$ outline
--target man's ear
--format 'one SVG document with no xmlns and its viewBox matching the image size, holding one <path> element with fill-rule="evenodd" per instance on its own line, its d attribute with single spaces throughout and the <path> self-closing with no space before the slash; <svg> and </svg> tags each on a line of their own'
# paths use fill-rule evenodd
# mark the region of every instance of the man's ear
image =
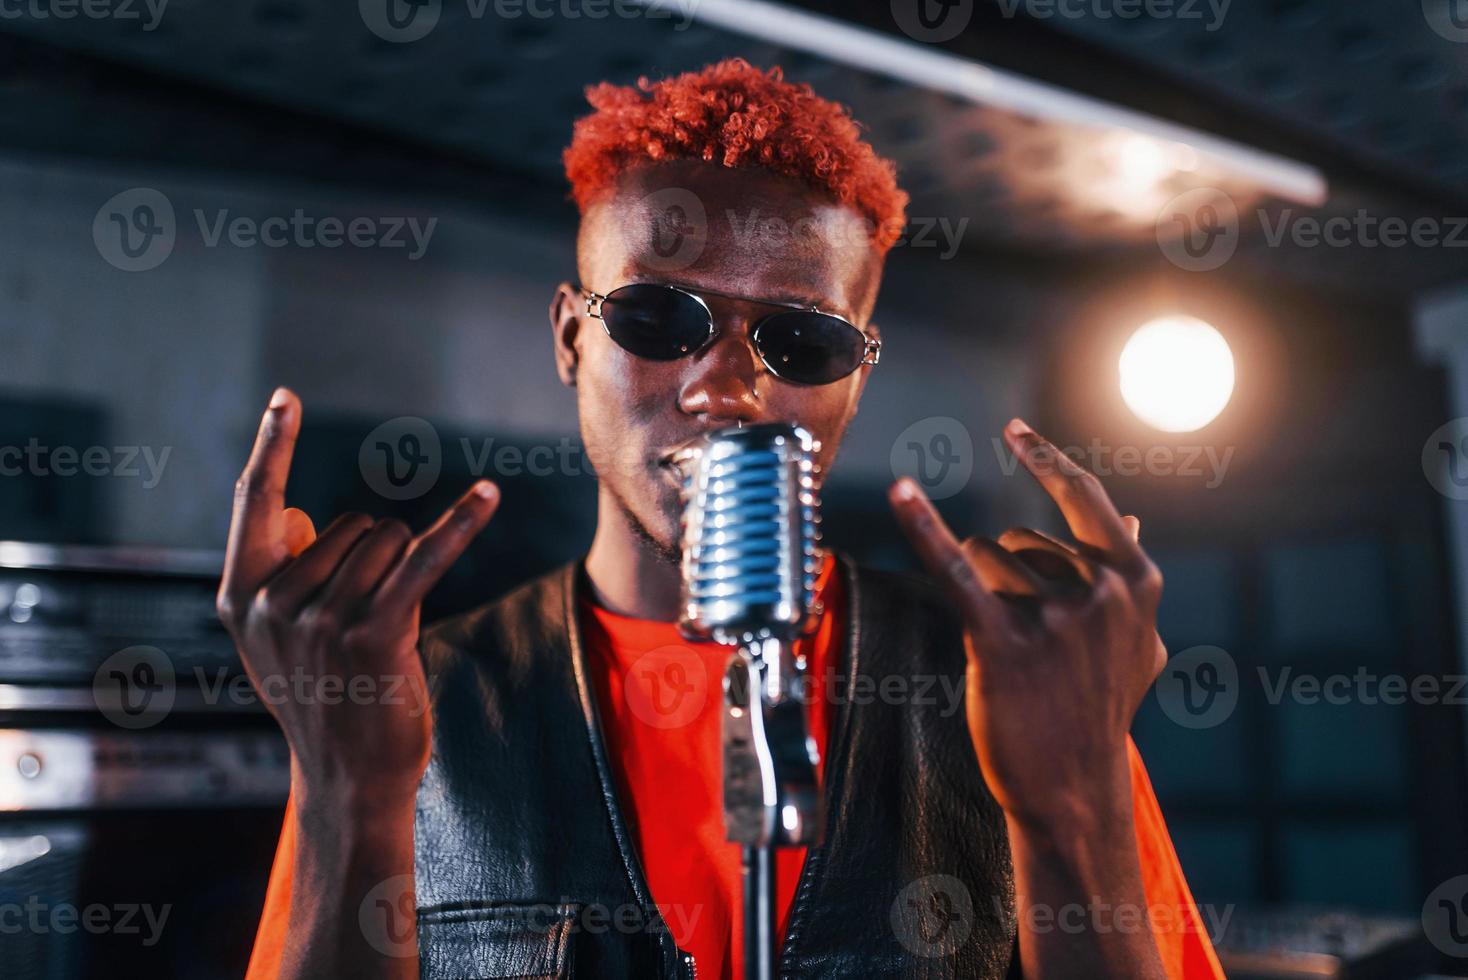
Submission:
<svg viewBox="0 0 1468 980">
<path fill-rule="evenodd" d="M 549 316 L 553 337 L 553 345 L 557 371 L 562 383 L 569 387 L 576 387 L 576 372 L 579 365 L 578 335 L 585 307 L 580 291 L 569 282 L 563 282 L 557 288 L 550 305 Z"/>
</svg>

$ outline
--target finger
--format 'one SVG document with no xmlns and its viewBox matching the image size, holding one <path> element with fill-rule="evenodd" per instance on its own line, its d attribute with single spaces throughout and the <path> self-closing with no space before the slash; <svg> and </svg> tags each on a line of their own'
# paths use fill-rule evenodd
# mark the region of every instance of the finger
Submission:
<svg viewBox="0 0 1468 980">
<path fill-rule="evenodd" d="M 363 514 L 355 513 L 342 515 L 332 522 L 320 536 L 271 580 L 267 586 L 272 605 L 281 615 L 294 615 L 329 582 L 345 557 L 351 552 L 361 537 L 373 527 L 373 519 Z"/>
<path fill-rule="evenodd" d="M 987 538 L 973 537 L 962 542 L 961 547 L 973 563 L 982 585 L 991 592 L 1019 596 L 1043 596 L 1046 590 L 1044 582 L 1013 554 Z"/>
<path fill-rule="evenodd" d="M 1145 558 L 1109 497 L 1096 478 L 1031 429 L 1026 423 L 1016 417 L 1005 427 L 1004 436 L 1011 449 L 1059 507 L 1072 533 L 1078 541 L 1098 549 L 1110 560 L 1127 567 L 1139 564 Z"/>
<path fill-rule="evenodd" d="M 289 557 L 281 515 L 288 471 L 300 424 L 301 413 L 298 399 L 284 387 L 276 390 L 262 419 L 252 453 L 237 483 L 221 588 L 222 593 L 234 599 L 251 594 Z"/>
<path fill-rule="evenodd" d="M 1133 540 L 1139 542 L 1140 530 L 1140 521 L 1136 516 L 1126 515 L 1123 520 Z"/>
<path fill-rule="evenodd" d="M 969 622 L 992 631 L 998 630 L 1006 621 L 1000 599 L 985 588 L 973 563 L 933 506 L 913 480 L 904 476 L 889 489 L 889 499 L 901 528 L 938 584 L 949 593 Z"/>
<path fill-rule="evenodd" d="M 498 489 L 492 482 L 481 480 L 474 484 L 435 524 L 416 539 L 384 580 L 379 590 L 387 615 L 404 615 L 419 605 L 430 591 L 490 520 L 497 508 L 500 498 Z"/>
<path fill-rule="evenodd" d="M 317 539 L 317 535 L 313 522 L 305 512 L 297 508 L 287 508 L 283 513 L 285 528 L 284 534 L 287 552 L 293 557 L 298 556 Z"/>
<path fill-rule="evenodd" d="M 1029 528 L 1012 528 L 1001 534 L 998 540 L 1000 546 L 1011 552 L 1036 574 L 1051 583 L 1086 588 L 1094 584 L 1096 568 L 1093 560 L 1054 538 Z"/>
<path fill-rule="evenodd" d="M 361 604 L 368 600 L 388 572 L 398 561 L 412 540 L 411 530 L 401 520 L 387 519 L 378 522 L 356 542 L 324 587 L 313 605 L 338 612 L 343 618 L 356 614 Z"/>
</svg>

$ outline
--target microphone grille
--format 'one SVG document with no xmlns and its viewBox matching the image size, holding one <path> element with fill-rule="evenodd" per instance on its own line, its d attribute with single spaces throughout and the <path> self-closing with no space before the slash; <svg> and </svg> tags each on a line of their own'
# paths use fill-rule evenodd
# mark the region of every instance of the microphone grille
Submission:
<svg viewBox="0 0 1468 980">
<path fill-rule="evenodd" d="M 673 458 L 684 476 L 684 510 L 682 552 L 683 608 L 680 627 L 688 637 L 734 644 L 760 638 L 794 639 L 810 614 L 820 564 L 816 442 L 805 428 L 785 422 L 713 431 L 689 444 Z"/>
</svg>

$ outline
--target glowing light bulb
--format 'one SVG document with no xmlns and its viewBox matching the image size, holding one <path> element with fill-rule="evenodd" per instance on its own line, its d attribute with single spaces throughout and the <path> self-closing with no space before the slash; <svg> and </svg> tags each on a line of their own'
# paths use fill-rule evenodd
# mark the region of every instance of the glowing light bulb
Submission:
<svg viewBox="0 0 1468 980">
<path fill-rule="evenodd" d="M 1157 140 L 1139 136 L 1130 136 L 1121 141 L 1117 151 L 1117 164 L 1122 177 L 1134 185 L 1146 188 L 1160 180 L 1174 169 L 1164 145 Z"/>
<path fill-rule="evenodd" d="M 1159 318 L 1140 327 L 1127 342 L 1119 359 L 1120 389 L 1126 404 L 1141 420 L 1165 432 L 1191 432 L 1206 426 L 1220 414 L 1231 398 L 1235 379 L 1233 355 L 1225 339 L 1214 327 L 1198 319 L 1182 315 Z"/>
</svg>

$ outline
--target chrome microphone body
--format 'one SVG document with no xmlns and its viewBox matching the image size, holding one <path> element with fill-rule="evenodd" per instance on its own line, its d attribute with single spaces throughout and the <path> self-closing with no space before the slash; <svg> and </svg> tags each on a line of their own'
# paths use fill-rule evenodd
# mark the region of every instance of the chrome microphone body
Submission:
<svg viewBox="0 0 1468 980">
<path fill-rule="evenodd" d="M 773 849 L 819 844 L 824 819 L 816 772 L 820 761 L 806 724 L 804 665 L 794 657 L 794 642 L 815 620 L 814 586 L 820 571 L 817 443 L 808 431 L 794 424 L 772 423 L 712 431 L 681 448 L 672 459 L 685 480 L 682 550 L 683 608 L 679 628 L 687 639 L 736 645 L 724 675 L 723 754 L 723 799 L 727 839 L 744 845 L 745 964 L 748 980 L 772 980 L 777 975 L 776 902 Z"/>
<path fill-rule="evenodd" d="M 819 521 L 814 454 L 819 447 L 808 431 L 785 423 L 719 430 L 701 437 L 674 454 L 673 460 L 685 477 L 685 512 L 683 544 L 684 607 L 680 627 L 688 637 L 729 643 L 768 638 L 790 641 L 802 630 L 812 605 L 815 580 L 819 572 Z"/>
</svg>

